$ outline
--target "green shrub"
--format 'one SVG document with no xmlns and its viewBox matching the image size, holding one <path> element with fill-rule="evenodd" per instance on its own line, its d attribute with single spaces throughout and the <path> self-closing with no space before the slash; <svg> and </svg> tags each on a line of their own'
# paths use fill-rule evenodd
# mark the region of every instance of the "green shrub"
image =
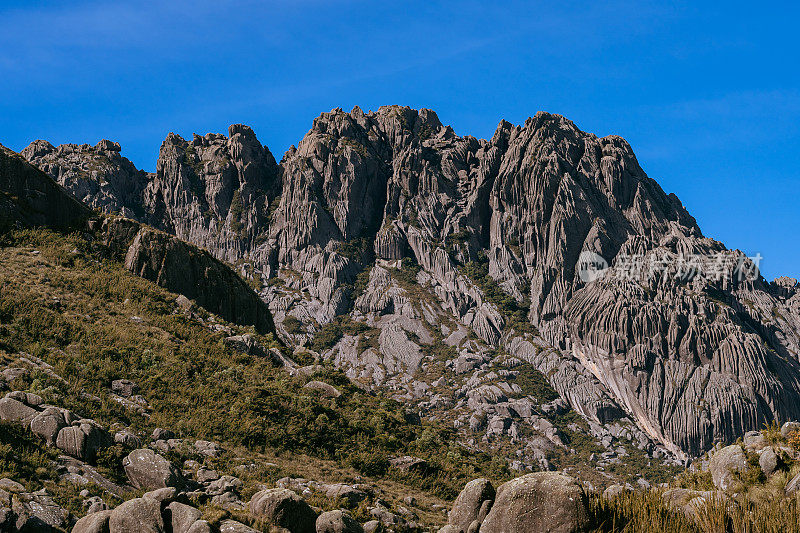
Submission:
<svg viewBox="0 0 800 533">
<path fill-rule="evenodd" d="M 488 260 L 484 253 L 478 261 L 470 261 L 460 267 L 461 272 L 480 288 L 488 302 L 494 303 L 507 322 L 507 326 L 513 328 L 519 333 L 527 333 L 538 334 L 537 329 L 528 321 L 528 315 L 530 308 L 530 302 L 527 297 L 521 303 L 504 291 L 494 278 L 489 275 L 488 266 Z"/>
<path fill-rule="evenodd" d="M 291 315 L 287 315 L 283 321 L 283 326 L 287 333 L 294 335 L 305 333 L 305 329 L 302 322 L 298 319 Z"/>
<path fill-rule="evenodd" d="M 543 403 L 552 401 L 558 398 L 558 394 L 552 387 L 545 376 L 532 365 L 527 362 L 514 368 L 518 375 L 510 381 L 517 384 L 522 390 L 522 395 L 527 396 L 534 396 L 538 401 Z"/>
<path fill-rule="evenodd" d="M 382 454 L 374 452 L 359 452 L 350 457 L 349 464 L 361 473 L 368 476 L 377 477 L 383 476 L 387 473 L 389 465 L 388 459 Z"/>
</svg>

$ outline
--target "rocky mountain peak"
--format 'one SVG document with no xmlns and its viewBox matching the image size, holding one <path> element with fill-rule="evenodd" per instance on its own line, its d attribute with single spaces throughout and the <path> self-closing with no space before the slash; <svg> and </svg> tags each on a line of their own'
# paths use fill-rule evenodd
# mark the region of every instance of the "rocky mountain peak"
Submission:
<svg viewBox="0 0 800 533">
<path fill-rule="evenodd" d="M 99 141 L 95 146 L 95 150 L 99 151 L 112 152 L 120 152 L 121 148 L 120 144 L 106 139 Z"/>
<path fill-rule="evenodd" d="M 278 168 L 271 153 L 259 143 L 252 129 L 238 123 L 229 128 L 230 137 L 212 133 L 203 136 L 195 135 L 190 143 L 172 132 L 161 145 L 155 178 L 148 184 L 144 199 L 148 222 L 187 240 L 201 244 L 211 250 L 219 257 L 234 262 L 253 248 L 255 239 L 266 230 L 264 223 L 271 200 L 277 193 Z"/>
<path fill-rule="evenodd" d="M 40 140 L 35 140 L 28 145 L 21 153 L 26 159 L 30 160 L 34 158 L 40 157 L 55 150 L 55 148 L 49 141 L 38 139 Z"/>
<path fill-rule="evenodd" d="M 641 277 L 625 277 L 632 260 L 645 265 L 676 264 L 689 258 L 710 258 L 726 265 L 749 264 L 742 254 L 706 237 L 675 195 L 667 193 L 643 171 L 629 143 L 617 135 L 601 137 L 583 131 L 563 116 L 541 111 L 518 126 L 502 120 L 490 140 L 458 135 L 431 110 L 387 105 L 375 111 L 335 109 L 314 119 L 310 131 L 277 162 L 248 126 L 233 124 L 225 134 L 195 135 L 191 142 L 171 133 L 162 144 L 156 175 L 139 174 L 138 201 L 83 192 L 79 180 L 101 152 L 111 163 L 91 174 L 98 183 L 123 173 L 126 161 L 108 146 L 32 144 L 25 155 L 77 194 L 108 208 L 137 204 L 136 217 L 239 266 L 241 273 L 265 285 L 261 291 L 288 343 L 315 344 L 321 355 L 373 387 L 387 387 L 433 416 L 453 416 L 464 432 L 484 431 L 486 439 L 518 438 L 520 424 L 532 424 L 546 439 L 549 430 L 527 406 L 508 407 L 493 388 L 490 398 L 456 407 L 459 394 L 475 398 L 482 379 L 500 367 L 511 373 L 516 364 L 531 364 L 574 410 L 590 421 L 595 435 L 604 438 L 603 428 L 627 420 L 636 426 L 636 445 L 658 456 L 648 441 L 680 458 L 696 454 L 773 419 L 798 418 L 800 401 L 800 296 L 792 280 L 735 279 L 715 277 L 712 263 L 700 265 L 694 277 L 682 279 L 667 271 Z M 455 371 L 450 399 L 428 400 L 424 393 L 446 376 L 433 352 Z M 581 256 L 595 253 L 608 267 L 606 277 L 590 281 L 581 276 Z M 435 376 L 425 382 L 419 372 Z"/>
<path fill-rule="evenodd" d="M 44 171 L 57 182 L 68 190 L 77 198 L 92 207 L 113 213 L 119 213 L 129 217 L 139 216 L 142 212 L 142 195 L 148 179 L 146 173 L 136 168 L 131 161 L 120 155 L 121 148 L 118 143 L 104 139 L 93 146 L 86 144 L 63 144 L 55 147 L 47 141 L 39 140 L 33 142 L 21 152 L 26 159 Z"/>
</svg>

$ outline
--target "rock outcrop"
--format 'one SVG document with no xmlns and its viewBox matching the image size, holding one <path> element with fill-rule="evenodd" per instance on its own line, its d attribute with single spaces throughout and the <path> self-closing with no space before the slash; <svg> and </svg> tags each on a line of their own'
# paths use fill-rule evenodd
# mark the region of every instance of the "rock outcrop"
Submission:
<svg viewBox="0 0 800 533">
<path fill-rule="evenodd" d="M 249 504 L 250 513 L 254 516 L 265 521 L 270 524 L 284 528 L 294 533 L 315 533 L 316 527 L 317 515 L 306 502 L 293 491 L 286 489 L 277 488 L 264 490 L 253 495 Z"/>
<path fill-rule="evenodd" d="M 20 391 L 13 391 L 6 394 L 0 401 L 0 420 L 19 424 L 44 440 L 49 446 L 57 448 L 64 453 L 82 461 L 94 461 L 99 451 L 113 444 L 112 436 L 94 420 L 81 417 L 66 409 L 44 404 L 42 398 L 37 395 Z"/>
<path fill-rule="evenodd" d="M 476 522 L 478 526 L 482 523 L 491 508 L 495 498 L 495 490 L 490 481 L 481 478 L 469 482 L 456 499 L 448 516 L 448 524 L 460 531 L 466 531 L 470 530 L 472 524 Z"/>
<path fill-rule="evenodd" d="M 130 218 L 143 217 L 143 193 L 148 181 L 148 175 L 143 171 L 136 169 L 133 163 L 120 155 L 120 144 L 103 139 L 94 146 L 87 145 L 65 144 L 55 147 L 45 140 L 36 140 L 20 153 L 23 157 L 46 173 L 79 200 L 90 207 L 109 213 L 115 213 Z"/>
<path fill-rule="evenodd" d="M 748 468 L 747 459 L 741 447 L 737 445 L 730 445 L 713 453 L 710 460 L 709 467 L 714 485 L 721 490 L 726 491 L 732 488 L 737 480 L 737 475 L 742 473 Z"/>
<path fill-rule="evenodd" d="M 37 169 L 26 162 L 24 158 L 0 145 L 0 229 L 11 226 L 47 226 L 61 229 L 80 228 L 92 215 L 91 210 L 73 198 L 62 188 Z"/>
<path fill-rule="evenodd" d="M 230 268 L 207 252 L 174 237 L 129 219 L 107 216 L 100 221 L 92 211 L 76 200 L 48 176 L 25 161 L 22 157 L 0 146 L 0 219 L 0 228 L 11 226 L 44 226 L 57 229 L 80 229 L 98 236 L 117 258 L 124 261 L 127 269 L 168 289 L 195 300 L 202 306 L 232 322 L 254 326 L 260 333 L 268 333 L 274 330 L 271 314 L 264 303 L 247 284 Z M 29 146 L 28 155 L 39 153 Z"/>
<path fill-rule="evenodd" d="M 476 503 L 479 499 L 490 496 L 493 491 L 488 491 L 484 480 L 477 480 L 466 487 L 457 500 L 450 515 L 449 529 L 453 532 L 480 531 L 486 533 L 574 533 L 585 531 L 589 525 L 589 516 L 586 496 L 575 480 L 563 474 L 552 472 L 540 472 L 526 475 L 504 483 L 497 490 L 496 498 L 484 518 L 479 516 L 486 506 L 482 504 L 474 518 L 466 528 L 461 524 L 471 517 Z"/>
<path fill-rule="evenodd" d="M 138 449 L 131 452 L 123 461 L 122 465 L 126 475 L 133 486 L 137 488 L 152 489 L 160 489 L 170 487 L 183 487 L 184 481 L 181 472 L 162 456 L 149 449 Z"/>
<path fill-rule="evenodd" d="M 106 219 L 104 226 L 106 241 L 112 250 L 124 257 L 125 268 L 138 275 L 172 291 L 194 300 L 203 307 L 234 323 L 252 325 L 263 334 L 274 330 L 271 315 L 267 307 L 239 276 L 228 267 L 208 253 L 184 242 L 169 234 L 123 219 Z"/>
<path fill-rule="evenodd" d="M 270 151 L 259 143 L 252 129 L 244 125 L 230 125 L 228 138 L 220 134 L 196 135 L 189 142 L 171 132 L 162 144 L 156 173 L 145 189 L 143 207 L 147 213 L 145 222 L 204 248 L 219 258 L 235 264 L 250 254 L 255 254 L 265 239 L 270 213 L 270 204 L 279 192 L 278 167 Z"/>
</svg>

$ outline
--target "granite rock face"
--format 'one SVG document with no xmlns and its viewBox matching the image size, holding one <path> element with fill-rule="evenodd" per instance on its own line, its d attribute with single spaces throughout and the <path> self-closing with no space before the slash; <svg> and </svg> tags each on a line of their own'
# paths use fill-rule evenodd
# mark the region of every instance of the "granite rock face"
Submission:
<svg viewBox="0 0 800 533">
<path fill-rule="evenodd" d="M 36 140 L 21 152 L 22 156 L 46 173 L 75 197 L 90 207 L 112 213 L 118 213 L 129 218 L 134 218 L 143 214 L 143 192 L 149 178 L 145 172 L 137 169 L 132 162 L 120 155 L 120 145 L 105 139 L 93 146 L 86 144 L 65 144 L 55 147 L 45 140 Z"/>
<path fill-rule="evenodd" d="M 44 225 L 61 229 L 70 229 L 82 226 L 92 215 L 91 210 L 67 194 L 65 190 L 51 180 L 40 171 L 26 162 L 23 157 L 0 145 L 0 228 L 11 226 L 35 226 Z"/>
<path fill-rule="evenodd" d="M 234 263 L 258 246 L 266 231 L 270 203 L 279 193 L 278 167 L 270 151 L 260 144 L 249 127 L 239 124 L 230 126 L 228 137 L 220 134 L 196 135 L 190 142 L 171 132 L 161 146 L 156 173 L 150 174 L 139 170 L 127 159 L 120 155 L 120 144 L 104 140 L 95 146 L 70 144 L 54 147 L 46 141 L 36 140 L 21 153 L 27 160 L 43 170 L 78 199 L 91 207 L 146 223 L 210 251 L 218 258 Z"/>
<path fill-rule="evenodd" d="M 330 359 L 368 387 L 386 387 L 428 417 L 451 415 L 462 434 L 517 440 L 522 424 L 534 428 L 529 461 L 546 468 L 547 447 L 565 445 L 548 417 L 561 407 L 507 390 L 518 365 L 533 365 L 568 405 L 588 420 L 592 433 L 611 454 L 620 435 L 651 455 L 666 453 L 683 460 L 773 420 L 800 419 L 800 289 L 791 278 L 742 280 L 718 275 L 715 266 L 750 265 L 744 256 L 705 236 L 674 194 L 667 194 L 641 168 L 629 144 L 618 136 L 596 137 L 559 115 L 540 112 L 520 126 L 502 121 L 490 140 L 457 135 L 430 110 L 387 105 L 373 112 L 334 110 L 316 117 L 308 134 L 277 163 L 246 126 L 232 125 L 227 135 L 210 134 L 187 141 L 171 133 L 162 145 L 156 174 L 144 176 L 127 171 L 124 188 L 117 179 L 128 165 L 118 161 L 93 175 L 94 181 L 110 185 L 92 189 L 90 203 L 109 211 L 128 204 L 134 217 L 205 249 L 265 286 L 260 293 L 276 318 L 278 330 L 289 343 L 306 345 L 322 327 L 351 322 L 317 355 Z M 101 152 L 119 155 L 115 144 L 55 149 L 39 140 L 24 152 L 79 196 L 85 191 L 81 174 Z M 697 265 L 692 277 L 651 268 L 655 265 L 676 265 L 694 256 L 711 257 L 716 263 Z M 589 252 L 610 266 L 603 277 L 586 279 L 582 267 Z M 448 380 L 441 374 L 416 378 L 442 360 L 456 377 Z M 646 275 L 630 276 L 631 259 L 645 265 Z M 506 366 L 503 377 L 489 370 L 499 362 Z M 512 356 L 499 361 L 498 349 Z"/>
<path fill-rule="evenodd" d="M 230 125 L 228 137 L 219 134 L 195 135 L 190 142 L 171 132 L 161 146 L 156 173 L 144 190 L 144 207 L 147 212 L 146 222 L 179 238 L 207 249 L 218 258 L 235 263 L 258 248 L 265 237 L 268 221 L 270 204 L 279 191 L 278 167 L 270 151 L 259 143 L 253 131 L 247 125 Z"/>
</svg>

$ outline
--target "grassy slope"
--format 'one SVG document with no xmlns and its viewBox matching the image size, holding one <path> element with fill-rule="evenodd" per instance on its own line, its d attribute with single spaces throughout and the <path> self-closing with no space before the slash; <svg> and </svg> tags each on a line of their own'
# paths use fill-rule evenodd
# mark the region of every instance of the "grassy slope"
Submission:
<svg viewBox="0 0 800 533">
<path fill-rule="evenodd" d="M 265 360 L 231 351 L 221 342 L 227 334 L 251 333 L 266 346 L 280 346 L 270 337 L 258 336 L 251 329 L 225 324 L 198 308 L 196 317 L 189 317 L 176 306 L 176 295 L 127 272 L 120 264 L 103 259 L 104 252 L 77 235 L 65 235 L 45 230 L 24 230 L 0 235 L 0 356 L 9 361 L 22 351 L 46 360 L 67 383 L 60 382 L 40 372 L 20 379 L 12 386 L 38 391 L 52 402 L 94 418 L 107 427 L 118 422 L 147 433 L 156 427 L 170 428 L 181 436 L 219 441 L 231 450 L 218 461 L 223 469 L 254 460 L 260 465 L 269 460 L 279 464 L 279 469 L 263 468 L 250 475 L 248 491 L 255 490 L 256 483 L 274 480 L 283 475 L 298 474 L 311 478 L 327 471 L 337 475 L 327 482 L 366 476 L 397 497 L 412 494 L 429 503 L 453 498 L 468 480 L 482 475 L 499 481 L 509 474 L 486 456 L 472 454 L 450 443 L 451 429 L 438 425 L 410 421 L 398 403 L 355 387 L 340 373 L 329 368 L 312 377 L 336 385 L 344 394 L 335 400 L 301 387 L 309 378 L 291 377 Z M 149 419 L 125 410 L 107 396 L 112 380 L 121 378 L 135 380 L 153 408 Z M 407 454 L 428 459 L 432 469 L 426 476 L 405 474 L 388 467 L 387 458 Z M 113 469 L 127 450 L 111 448 L 99 461 Z M 207 324 L 224 324 L 232 333 L 213 332 Z M 85 398 L 84 391 L 98 399 Z"/>
</svg>

